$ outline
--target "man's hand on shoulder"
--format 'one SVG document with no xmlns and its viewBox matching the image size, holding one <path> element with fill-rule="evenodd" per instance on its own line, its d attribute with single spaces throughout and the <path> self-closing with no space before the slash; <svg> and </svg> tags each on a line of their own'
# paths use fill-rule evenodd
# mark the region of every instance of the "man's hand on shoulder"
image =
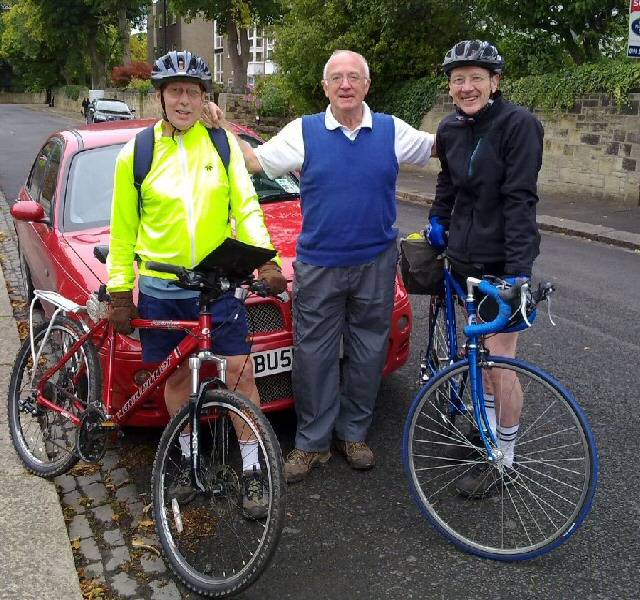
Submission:
<svg viewBox="0 0 640 600">
<path fill-rule="evenodd" d="M 224 116 L 223 112 L 218 105 L 210 101 L 204 103 L 201 119 L 202 123 L 208 128 L 218 128 L 223 127 Z"/>
</svg>

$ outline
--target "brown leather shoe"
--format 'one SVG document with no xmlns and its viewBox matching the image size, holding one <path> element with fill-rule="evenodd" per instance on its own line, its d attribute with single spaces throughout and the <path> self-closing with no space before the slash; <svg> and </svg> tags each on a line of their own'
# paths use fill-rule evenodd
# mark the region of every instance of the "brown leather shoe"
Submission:
<svg viewBox="0 0 640 600">
<path fill-rule="evenodd" d="M 372 468 L 375 464 L 375 458 L 373 452 L 365 442 L 352 442 L 340 440 L 336 440 L 335 445 L 336 450 L 344 456 L 351 467 L 358 470 L 364 470 Z"/>
<path fill-rule="evenodd" d="M 309 474 L 314 466 L 318 465 L 325 465 L 331 457 L 331 451 L 321 452 L 310 452 L 302 450 L 296 448 L 290 452 L 285 463 L 285 479 L 287 483 L 294 483 L 302 480 Z"/>
</svg>

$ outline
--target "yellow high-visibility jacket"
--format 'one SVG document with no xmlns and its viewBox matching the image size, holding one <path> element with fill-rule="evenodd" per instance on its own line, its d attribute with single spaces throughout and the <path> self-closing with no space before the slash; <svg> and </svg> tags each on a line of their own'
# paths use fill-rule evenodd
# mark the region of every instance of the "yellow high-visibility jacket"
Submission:
<svg viewBox="0 0 640 600">
<path fill-rule="evenodd" d="M 137 255 L 140 274 L 166 279 L 175 279 L 174 275 L 152 271 L 146 268 L 147 260 L 192 268 L 227 238 L 232 236 L 246 243 L 273 249 L 256 194 L 237 141 L 232 134 L 227 133 L 231 152 L 228 175 L 204 127 L 199 121 L 184 134 L 167 137 L 162 135 L 162 120 L 154 126 L 155 139 L 152 166 L 141 187 L 142 202 L 139 208 L 138 192 L 134 184 L 133 163 L 134 139 L 130 140 L 119 153 L 116 163 L 111 218 L 110 248 L 107 263 L 109 279 L 108 291 L 127 291 L 133 288 L 135 279 L 134 260 Z M 235 236 L 232 231 L 231 218 L 234 224 Z"/>
</svg>

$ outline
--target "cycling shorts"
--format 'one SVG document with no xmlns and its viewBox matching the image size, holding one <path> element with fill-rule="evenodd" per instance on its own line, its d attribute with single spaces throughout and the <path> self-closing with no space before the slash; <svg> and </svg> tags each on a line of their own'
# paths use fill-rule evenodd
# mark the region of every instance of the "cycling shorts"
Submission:
<svg viewBox="0 0 640 600">
<path fill-rule="evenodd" d="M 212 306 L 213 327 L 213 353 L 224 356 L 250 355 L 248 318 L 245 304 L 229 293 L 222 296 Z M 198 321 L 199 316 L 199 298 L 171 299 L 158 298 L 139 292 L 138 308 L 141 319 Z M 140 333 L 143 355 L 143 363 L 155 363 L 163 361 L 170 353 L 186 336 L 186 332 L 179 330 L 153 329 L 141 329 Z"/>
</svg>

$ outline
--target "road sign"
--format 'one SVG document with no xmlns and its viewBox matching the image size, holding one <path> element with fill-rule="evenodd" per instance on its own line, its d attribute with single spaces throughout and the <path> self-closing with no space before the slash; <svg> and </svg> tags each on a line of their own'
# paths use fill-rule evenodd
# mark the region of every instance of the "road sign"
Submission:
<svg viewBox="0 0 640 600">
<path fill-rule="evenodd" d="M 640 0 L 630 0 L 629 17 L 628 57 L 640 58 Z"/>
</svg>

